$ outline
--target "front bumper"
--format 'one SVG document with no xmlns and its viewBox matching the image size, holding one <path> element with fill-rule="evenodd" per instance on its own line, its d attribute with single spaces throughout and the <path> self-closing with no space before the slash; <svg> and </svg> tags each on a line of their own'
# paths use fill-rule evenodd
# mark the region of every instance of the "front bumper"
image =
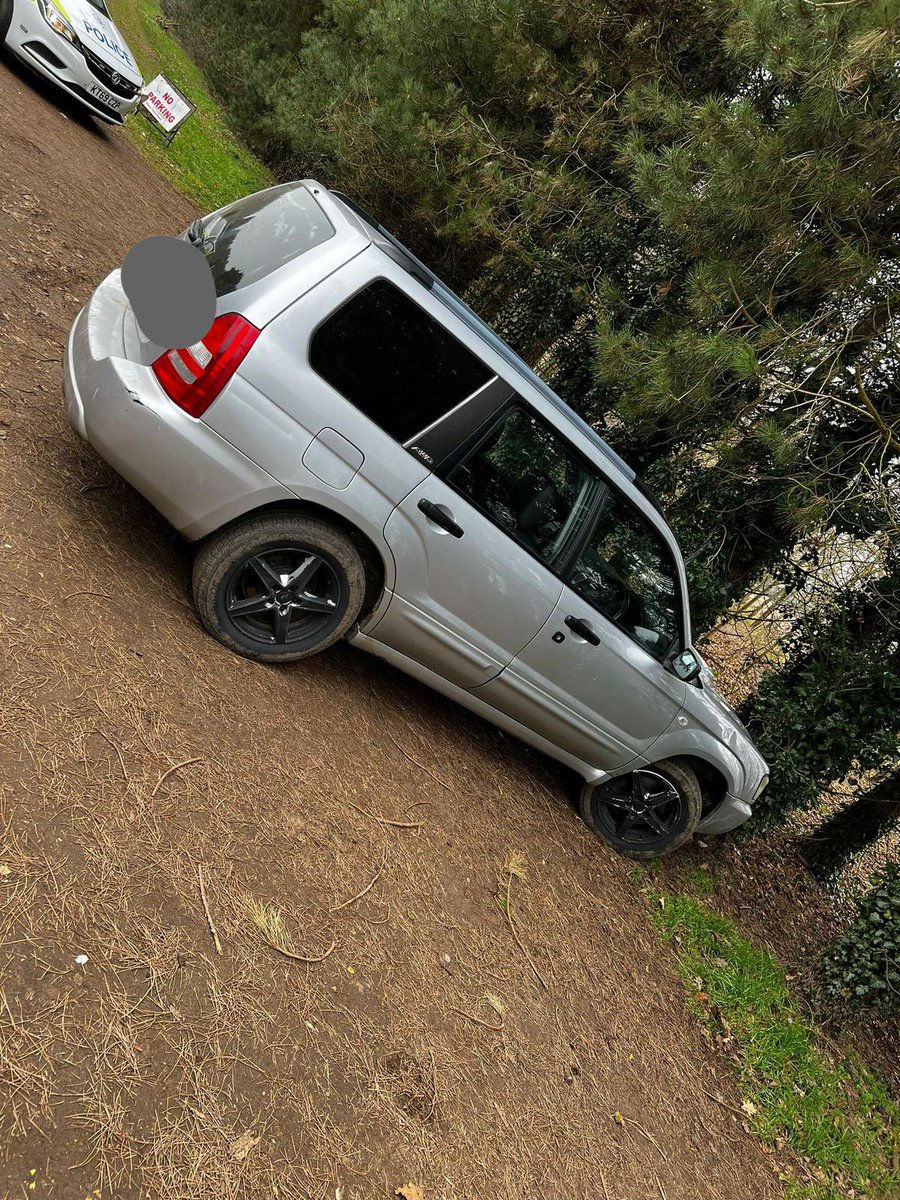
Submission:
<svg viewBox="0 0 900 1200">
<path fill-rule="evenodd" d="M 748 820 L 752 814 L 752 808 L 747 802 L 731 795 L 727 795 L 697 826 L 697 832 L 703 834 L 719 834 L 727 832 L 739 826 Z"/>
<path fill-rule="evenodd" d="M 57 34 L 47 25 L 36 4 L 15 0 L 12 18 L 6 40 L 7 47 L 27 65 L 62 88 L 85 106 L 96 116 L 108 123 L 122 125 L 127 116 L 139 106 L 141 99 L 140 91 L 130 98 L 115 94 L 108 82 L 92 71 L 84 54 L 63 37 Z"/>
<path fill-rule="evenodd" d="M 69 336 L 63 360 L 63 383 L 69 423 L 104 459 L 190 540 L 207 534 L 247 508 L 251 496 L 253 506 L 291 498 L 286 489 L 202 421 L 187 415 L 164 394 L 149 365 L 127 357 L 125 318 L 130 312 L 117 269 L 102 282 L 76 319 Z"/>
</svg>

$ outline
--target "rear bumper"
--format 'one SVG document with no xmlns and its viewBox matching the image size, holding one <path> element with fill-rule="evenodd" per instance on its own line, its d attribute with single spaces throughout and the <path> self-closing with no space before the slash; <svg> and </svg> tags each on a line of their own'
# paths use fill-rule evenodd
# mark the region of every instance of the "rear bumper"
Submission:
<svg viewBox="0 0 900 1200">
<path fill-rule="evenodd" d="M 731 830 L 739 826 L 748 820 L 752 814 L 752 808 L 748 803 L 732 795 L 726 795 L 713 811 L 698 824 L 697 832 L 707 834 L 720 834 Z"/>
<path fill-rule="evenodd" d="M 7 47 L 27 65 L 62 88 L 86 107 L 96 116 L 107 123 L 122 125 L 127 116 L 139 106 L 141 98 L 140 93 L 131 98 L 117 96 L 92 73 L 84 56 L 76 47 L 50 29 L 40 14 L 36 3 L 25 4 L 17 0 L 6 40 Z M 110 99 L 106 102 L 96 93 L 98 89 Z"/>
<path fill-rule="evenodd" d="M 72 325 L 63 360 L 63 384 L 68 418 L 74 429 L 188 539 L 200 538 L 250 507 L 290 498 L 291 493 L 203 422 L 185 414 L 164 394 L 149 366 L 125 358 L 124 319 L 128 307 L 117 270 L 103 281 Z"/>
</svg>

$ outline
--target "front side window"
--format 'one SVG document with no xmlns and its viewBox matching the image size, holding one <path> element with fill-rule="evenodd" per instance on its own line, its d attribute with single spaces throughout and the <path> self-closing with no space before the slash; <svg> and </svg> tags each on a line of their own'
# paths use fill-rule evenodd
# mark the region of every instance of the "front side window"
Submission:
<svg viewBox="0 0 900 1200">
<path fill-rule="evenodd" d="M 559 435 L 533 413 L 522 407 L 513 407 L 477 448 L 449 472 L 447 481 L 470 500 L 497 525 L 548 565 L 557 564 L 573 541 L 601 484 L 584 466 Z"/>
<path fill-rule="evenodd" d="M 380 278 L 352 297 L 320 325 L 313 336 L 310 348 L 310 365 L 327 382 L 391 436 L 403 444 L 434 423 L 484 385 L 494 374 L 449 332 L 395 285 Z"/>
<path fill-rule="evenodd" d="M 676 568 L 671 552 L 659 532 L 626 500 L 610 489 L 585 548 L 571 570 L 568 580 L 570 587 L 661 661 L 676 642 L 678 635 L 678 588 Z"/>
</svg>

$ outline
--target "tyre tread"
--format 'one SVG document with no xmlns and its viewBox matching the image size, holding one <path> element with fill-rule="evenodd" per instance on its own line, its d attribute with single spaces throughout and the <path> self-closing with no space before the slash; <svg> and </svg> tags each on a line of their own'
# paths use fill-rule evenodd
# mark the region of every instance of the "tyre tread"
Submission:
<svg viewBox="0 0 900 1200">
<path fill-rule="evenodd" d="M 676 759 L 668 759 L 649 764 L 650 768 L 666 775 L 678 787 L 688 811 L 688 818 L 684 829 L 674 836 L 671 842 L 659 849 L 625 849 L 611 844 L 603 831 L 594 821 L 592 799 L 596 784 L 586 782 L 581 789 L 579 804 L 580 815 L 587 827 L 620 854 L 635 860 L 649 860 L 667 855 L 680 848 L 691 840 L 702 815 L 702 793 L 696 773 L 688 764 Z"/>
<path fill-rule="evenodd" d="M 358 616 L 366 594 L 366 580 L 364 564 L 355 544 L 342 528 L 317 516 L 274 512 L 246 519 L 211 536 L 202 545 L 195 560 L 192 579 L 194 600 L 202 625 L 221 643 L 241 656 L 262 662 L 290 662 L 309 657 L 324 650 L 344 636 Z M 322 642 L 311 648 L 298 651 L 285 650 L 272 652 L 257 651 L 239 642 L 224 629 L 216 609 L 217 590 L 223 575 L 237 559 L 252 552 L 260 543 L 280 538 L 307 541 L 322 548 L 338 562 L 346 575 L 349 591 L 347 608 L 339 624 Z"/>
</svg>

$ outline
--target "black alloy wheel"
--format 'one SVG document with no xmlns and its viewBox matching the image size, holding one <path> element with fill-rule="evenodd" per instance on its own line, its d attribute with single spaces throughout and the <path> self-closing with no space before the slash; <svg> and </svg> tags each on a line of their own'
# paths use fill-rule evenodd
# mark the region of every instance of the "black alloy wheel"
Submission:
<svg viewBox="0 0 900 1200">
<path fill-rule="evenodd" d="M 278 511 L 248 518 L 211 536 L 201 547 L 194 566 L 193 587 L 198 613 L 207 630 L 227 647 L 244 656 L 263 662 L 287 662 L 307 657 L 325 649 L 347 633 L 361 611 L 367 588 L 366 570 L 350 531 L 328 520 L 304 513 Z"/>
<path fill-rule="evenodd" d="M 651 858 L 670 852 L 689 840 L 699 820 L 702 809 L 702 799 L 695 772 L 684 763 L 670 759 L 594 785 L 586 785 L 582 792 L 581 811 L 585 822 L 619 852 L 635 858 Z"/>
<path fill-rule="evenodd" d="M 311 549 L 292 545 L 270 548 L 236 564 L 225 587 L 225 610 L 229 619 L 247 637 L 265 647 L 276 645 L 306 645 L 323 641 L 337 623 L 343 611 L 343 586 L 337 571 L 325 558 Z"/>
</svg>

